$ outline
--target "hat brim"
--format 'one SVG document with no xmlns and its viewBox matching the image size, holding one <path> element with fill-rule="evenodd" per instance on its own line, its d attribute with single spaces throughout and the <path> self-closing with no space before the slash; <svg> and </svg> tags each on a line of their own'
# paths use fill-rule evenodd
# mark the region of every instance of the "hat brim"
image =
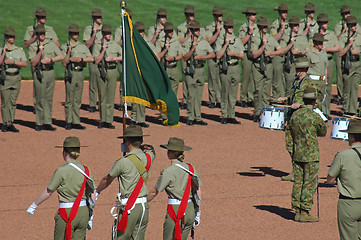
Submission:
<svg viewBox="0 0 361 240">
<path fill-rule="evenodd" d="M 184 145 L 184 146 L 183 150 L 177 149 L 173 149 L 168 147 L 168 144 L 164 144 L 160 145 L 160 147 L 168 150 L 177 151 L 187 151 L 192 150 L 192 148 L 188 146 Z"/>
<path fill-rule="evenodd" d="M 38 16 L 44 16 L 42 17 L 50 16 L 50 14 L 48 13 L 42 14 L 38 14 L 35 12 L 33 12 L 33 15 Z"/>
<path fill-rule="evenodd" d="M 142 137 L 151 136 L 149 135 L 144 135 L 140 136 L 138 135 L 134 136 L 126 135 L 122 135 L 124 136 L 119 136 L 116 138 L 125 139 L 123 138 L 137 137 Z"/>
<path fill-rule="evenodd" d="M 61 146 L 59 145 L 54 147 L 57 148 L 64 148 L 64 146 L 62 144 Z M 81 147 L 89 147 L 87 146 L 78 146 Z M 75 147 L 74 146 L 74 148 L 75 148 Z"/>
</svg>

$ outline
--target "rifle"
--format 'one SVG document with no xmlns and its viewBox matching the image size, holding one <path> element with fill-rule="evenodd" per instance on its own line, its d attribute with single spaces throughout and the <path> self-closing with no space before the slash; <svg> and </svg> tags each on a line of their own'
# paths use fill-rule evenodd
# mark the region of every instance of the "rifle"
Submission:
<svg viewBox="0 0 361 240">
<path fill-rule="evenodd" d="M 93 37 L 94 33 L 94 23 L 90 26 L 92 26 L 91 31 L 90 39 Z M 94 41 L 93 43 L 90 47 L 89 49 L 92 54 L 93 47 L 94 45 Z"/>
<path fill-rule="evenodd" d="M 39 62 L 37 64 L 34 69 L 36 74 L 36 76 L 39 82 L 42 82 L 43 73 L 42 72 L 42 65 L 41 61 L 43 57 L 42 54 L 41 54 Z M 37 43 L 37 50 L 36 54 L 39 54 L 40 50 L 40 41 L 38 38 Z"/>
<path fill-rule="evenodd" d="M 104 53 L 103 57 L 100 63 L 99 62 L 98 67 L 100 74 L 100 78 L 104 81 L 106 80 L 106 76 L 107 72 L 106 68 L 105 55 L 107 53 Z M 103 49 L 104 43 L 104 38 L 102 38 L 101 43 L 101 50 Z"/>
<path fill-rule="evenodd" d="M 215 28 L 212 34 L 213 37 L 217 31 L 217 22 L 215 19 Z M 214 50 L 216 46 L 216 39 L 211 45 L 211 46 Z"/>
<path fill-rule="evenodd" d="M 71 64 L 72 64 L 70 60 L 69 61 L 66 67 L 64 77 L 65 81 L 68 81 L 70 84 L 72 79 Z M 70 36 L 69 39 L 67 43 L 67 55 L 69 52 L 70 51 L 72 50 L 69 50 L 70 42 Z M 69 59 L 71 55 L 71 51 L 69 57 Z"/>
<path fill-rule="evenodd" d="M 253 59 L 253 57 L 251 49 L 251 45 L 252 35 L 249 34 L 249 29 L 250 31 L 249 25 L 249 21 L 247 21 L 247 33 L 249 36 L 249 38 L 247 42 L 247 55 L 248 59 Z"/>
<path fill-rule="evenodd" d="M 342 56 L 342 67 L 344 71 L 348 72 L 352 65 L 351 62 L 350 58 L 351 56 L 351 46 L 346 53 Z M 345 45 L 347 45 L 349 42 L 350 38 L 352 38 L 356 32 L 353 32 L 351 36 L 350 34 L 350 30 L 348 30 L 348 35 L 347 40 Z"/>
<path fill-rule="evenodd" d="M 227 49 L 226 49 L 222 57 L 220 62 L 219 63 L 220 68 L 220 72 L 226 73 L 228 69 L 228 65 L 227 60 L 228 60 Z M 225 33 L 224 36 L 224 42 L 222 47 L 224 47 L 224 46 L 226 42 L 226 37 L 227 33 Z"/>
<path fill-rule="evenodd" d="M 194 51 L 189 60 L 189 63 L 188 74 L 193 77 L 194 75 L 195 70 L 194 65 L 195 60 L 194 57 Z M 192 48 L 194 42 L 194 38 L 192 38 L 191 45 Z M 195 31 L 191 30 L 192 34 L 192 37 L 194 37 L 194 32 Z"/>
<path fill-rule="evenodd" d="M 267 68 L 266 66 L 265 59 L 265 51 L 263 51 L 260 56 L 260 63 L 259 61 L 260 66 L 260 70 L 263 72 L 265 72 Z M 263 35 L 264 35 L 262 31 L 261 30 L 260 35 L 261 40 L 259 48 L 263 45 Z"/>
<path fill-rule="evenodd" d="M 0 84 L 3 85 L 4 85 L 4 83 L 6 76 L 6 71 L 5 56 L 4 57 L 3 62 L 0 67 Z M 3 45 L 3 46 L 1 54 L 2 55 L 4 54 L 6 41 L 5 39 L 5 35 L 4 34 Z"/>
<path fill-rule="evenodd" d="M 163 66 L 166 71 L 166 61 L 165 56 L 166 58 L 166 53 L 165 53 L 161 60 L 160 61 L 160 62 Z M 164 44 L 161 50 L 162 53 L 164 50 L 165 50 L 167 41 L 167 34 L 165 34 L 164 40 Z"/>
<path fill-rule="evenodd" d="M 287 52 L 285 60 L 285 67 L 287 70 L 291 69 L 292 64 L 296 61 L 295 60 L 294 56 L 292 52 L 293 46 L 292 46 L 288 52 Z M 287 44 L 288 46 L 291 42 L 292 36 L 292 29 L 290 32 L 289 40 Z"/>
</svg>

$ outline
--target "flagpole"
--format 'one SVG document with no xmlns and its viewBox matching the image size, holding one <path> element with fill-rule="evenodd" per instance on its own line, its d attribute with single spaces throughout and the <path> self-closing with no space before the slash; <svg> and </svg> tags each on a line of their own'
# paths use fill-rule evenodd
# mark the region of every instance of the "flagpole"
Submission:
<svg viewBox="0 0 361 240">
<path fill-rule="evenodd" d="M 124 95 L 123 112 L 123 135 L 125 134 L 126 124 L 125 112 L 127 108 L 126 99 L 126 67 L 125 48 L 125 33 L 124 16 L 126 4 L 125 0 L 120 2 L 122 21 L 122 55 L 123 65 L 122 63 L 123 69 L 123 91 L 122 91 Z M 125 147 L 125 139 L 123 139 L 123 144 Z M 127 153 L 123 152 L 123 156 L 124 155 Z M 121 96 L 122 102 L 123 100 L 122 96 Z"/>
</svg>

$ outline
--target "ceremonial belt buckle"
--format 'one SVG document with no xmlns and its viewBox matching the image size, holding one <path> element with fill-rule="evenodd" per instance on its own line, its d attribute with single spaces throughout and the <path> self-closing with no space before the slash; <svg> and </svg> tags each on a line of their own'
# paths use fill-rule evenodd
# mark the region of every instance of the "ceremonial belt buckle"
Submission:
<svg viewBox="0 0 361 240">
<path fill-rule="evenodd" d="M 123 198 L 121 193 L 118 193 L 116 199 L 116 205 L 120 210 L 124 212 L 126 207 L 126 201 L 124 201 L 124 198 Z"/>
</svg>

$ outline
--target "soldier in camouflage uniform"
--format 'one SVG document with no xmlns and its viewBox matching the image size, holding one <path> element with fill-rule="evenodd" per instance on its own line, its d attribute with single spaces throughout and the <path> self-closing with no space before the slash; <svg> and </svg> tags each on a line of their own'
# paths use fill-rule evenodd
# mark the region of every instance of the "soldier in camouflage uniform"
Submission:
<svg viewBox="0 0 361 240">
<path fill-rule="evenodd" d="M 302 34 L 306 36 L 309 42 L 310 41 L 311 43 L 311 38 L 313 37 L 314 33 L 318 32 L 318 29 L 319 27 L 315 19 L 315 14 L 316 8 L 315 4 L 309 2 L 307 3 L 306 3 L 303 9 L 304 9 L 306 16 L 305 18 L 301 20 L 300 25 L 300 30 L 302 33 Z"/>
<path fill-rule="evenodd" d="M 292 157 L 293 164 L 294 178 L 295 181 L 293 187 L 291 204 L 296 213 L 295 217 L 295 221 L 302 222 L 316 222 L 320 219 L 311 215 L 309 212 L 312 208 L 313 202 L 313 196 L 317 188 L 319 164 L 318 136 L 325 136 L 327 131 L 326 124 L 318 114 L 312 110 L 318 96 L 317 92 L 315 88 L 308 88 L 304 90 L 303 100 L 305 104 L 301 106 L 298 110 L 294 112 L 286 128 L 286 147 L 289 153 Z"/>
</svg>

